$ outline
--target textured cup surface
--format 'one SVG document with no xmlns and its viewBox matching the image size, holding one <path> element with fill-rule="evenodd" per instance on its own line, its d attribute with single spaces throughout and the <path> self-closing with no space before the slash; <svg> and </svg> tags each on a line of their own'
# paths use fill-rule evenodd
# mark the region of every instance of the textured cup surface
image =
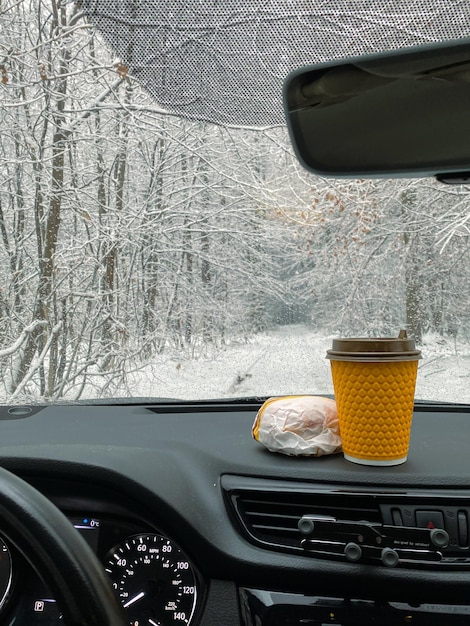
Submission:
<svg viewBox="0 0 470 626">
<path fill-rule="evenodd" d="M 402 463 L 407 460 L 414 403 L 414 396 L 420 352 L 414 348 L 414 342 L 408 339 L 406 347 L 393 339 L 377 340 L 338 340 L 333 342 L 333 350 L 328 351 L 337 406 L 344 458 L 354 462 L 370 465 L 394 465 Z"/>
</svg>

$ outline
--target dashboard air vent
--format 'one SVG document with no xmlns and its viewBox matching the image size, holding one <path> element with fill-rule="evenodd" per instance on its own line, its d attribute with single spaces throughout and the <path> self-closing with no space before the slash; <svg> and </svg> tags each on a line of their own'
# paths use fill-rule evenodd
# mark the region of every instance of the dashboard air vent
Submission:
<svg viewBox="0 0 470 626">
<path fill-rule="evenodd" d="M 389 567 L 438 567 L 470 569 L 470 490 L 443 490 L 415 491 L 384 487 L 377 489 L 368 487 L 294 481 L 243 476 L 223 475 L 221 483 L 227 507 L 240 533 L 250 542 L 266 549 L 285 552 L 295 552 L 315 558 L 324 558 Z"/>
<path fill-rule="evenodd" d="M 301 550 L 300 542 L 302 537 L 298 527 L 299 520 L 306 515 L 329 518 L 346 521 L 382 522 L 380 511 L 372 495 L 330 493 L 322 490 L 290 491 L 272 491 L 234 488 L 227 491 L 228 501 L 246 536 L 253 542 L 269 547 L 283 548 L 289 550 Z"/>
</svg>

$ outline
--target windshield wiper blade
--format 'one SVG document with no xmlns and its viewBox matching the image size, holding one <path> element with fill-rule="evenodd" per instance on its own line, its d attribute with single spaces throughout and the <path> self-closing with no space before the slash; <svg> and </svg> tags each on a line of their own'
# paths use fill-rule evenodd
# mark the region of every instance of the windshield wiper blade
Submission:
<svg viewBox="0 0 470 626">
<path fill-rule="evenodd" d="M 196 399 L 192 400 L 175 398 L 155 397 L 120 397 L 100 398 L 82 399 L 74 401 L 55 401 L 53 405 L 59 405 L 94 406 L 98 405 L 105 406 L 142 406 L 151 409 L 156 408 L 160 413 L 164 410 L 170 410 L 177 411 L 182 409 L 189 410 L 194 410 L 198 409 L 206 411 L 214 411 L 237 407 L 242 407 L 250 410 L 254 408 L 258 409 L 270 396 L 263 397 L 259 396 L 252 396 L 248 397 L 238 397 L 207 399 Z"/>
<path fill-rule="evenodd" d="M 62 404 L 67 405 L 127 405 L 141 405 L 143 406 L 151 404 L 164 403 L 175 403 L 182 402 L 182 400 L 176 398 L 156 397 L 111 397 L 107 398 L 91 398 L 75 400 L 55 400 L 50 404 L 58 405 Z"/>
</svg>

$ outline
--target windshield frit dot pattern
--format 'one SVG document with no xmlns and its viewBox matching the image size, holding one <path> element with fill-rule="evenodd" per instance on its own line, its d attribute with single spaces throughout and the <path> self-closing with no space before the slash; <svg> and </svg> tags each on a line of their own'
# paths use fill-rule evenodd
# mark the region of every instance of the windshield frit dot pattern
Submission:
<svg viewBox="0 0 470 626">
<path fill-rule="evenodd" d="M 232 126 L 258 126 L 283 124 L 284 116 L 279 96 L 283 80 L 289 71 L 301 65 L 420 44 L 469 36 L 470 2 L 380 0 L 382 1 L 300 0 L 149 0 L 145 1 L 87 0 L 82 4 L 90 18 L 119 56 L 119 63 L 144 86 L 163 110 L 192 119 L 204 120 Z"/>
</svg>

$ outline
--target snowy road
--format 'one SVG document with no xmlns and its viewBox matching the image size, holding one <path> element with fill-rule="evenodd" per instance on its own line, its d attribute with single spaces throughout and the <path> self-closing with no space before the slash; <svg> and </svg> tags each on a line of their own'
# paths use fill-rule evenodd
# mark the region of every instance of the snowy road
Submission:
<svg viewBox="0 0 470 626">
<path fill-rule="evenodd" d="M 329 362 L 325 357 L 327 349 L 331 346 L 331 338 L 302 325 L 281 327 L 245 342 L 235 343 L 209 355 L 195 359 L 162 358 L 129 378 L 129 385 L 122 395 L 201 399 L 231 397 L 284 395 L 291 394 L 328 394 L 333 392 Z M 420 362 L 416 392 L 416 397 L 420 399 L 470 402 L 470 347 L 460 345 L 457 352 L 454 344 L 439 337 L 427 337 L 421 349 L 424 357 Z"/>
<path fill-rule="evenodd" d="M 331 346 L 331 339 L 321 338 L 311 332 L 304 326 L 283 326 L 270 333 L 265 339 L 263 346 L 258 349 L 258 353 L 253 362 L 240 362 L 238 376 L 247 375 L 240 384 L 233 385 L 229 391 L 238 391 L 237 395 L 275 395 L 281 392 L 286 394 L 301 393 L 323 394 L 332 392 L 332 387 L 329 361 L 325 358 L 327 349 Z"/>
</svg>

